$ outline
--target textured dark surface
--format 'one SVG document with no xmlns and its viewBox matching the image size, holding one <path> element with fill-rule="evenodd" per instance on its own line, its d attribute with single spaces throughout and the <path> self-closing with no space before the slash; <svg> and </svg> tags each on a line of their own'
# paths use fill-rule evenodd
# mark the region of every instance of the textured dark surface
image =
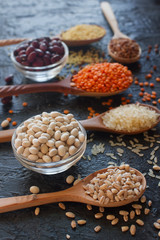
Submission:
<svg viewBox="0 0 160 240">
<path fill-rule="evenodd" d="M 139 218 L 143 219 L 145 223 L 144 227 L 137 226 L 137 234 L 133 237 L 128 233 L 122 233 L 120 227 L 124 225 L 130 226 L 135 220 L 125 223 L 120 216 L 120 222 L 115 226 L 111 226 L 110 222 L 104 217 L 108 214 L 115 214 L 117 217 L 119 209 L 106 209 L 103 218 L 99 220 L 94 219 L 94 213 L 99 211 L 97 207 L 93 207 L 93 211 L 87 211 L 85 204 L 71 203 L 66 203 L 66 210 L 76 213 L 76 220 L 81 219 L 86 219 L 88 223 L 84 226 L 77 226 L 76 230 L 72 230 L 70 226 L 71 220 L 65 216 L 65 212 L 58 207 L 56 203 L 40 207 L 40 212 L 39 216 L 34 216 L 34 208 L 26 209 L 8 213 L 0 214 L 0 240 L 16 240 L 37 239 L 44 240 L 48 239 L 59 240 L 66 239 L 65 235 L 68 233 L 72 239 L 83 240 L 126 239 L 144 239 L 149 240 L 154 239 L 158 239 L 157 234 L 158 231 L 154 229 L 153 222 L 160 217 L 160 187 L 158 187 L 159 178 L 151 178 L 148 174 L 146 177 L 148 186 L 146 192 L 147 200 L 151 199 L 153 203 L 150 214 L 146 217 L 143 213 Z M 1 0 L 0 17 L 0 23 L 1 39 L 21 37 L 36 37 L 54 35 L 74 25 L 84 23 L 93 23 L 101 25 L 107 29 L 107 34 L 101 42 L 93 44 L 94 47 L 104 51 L 108 59 L 106 48 L 109 41 L 112 36 L 112 32 L 102 14 L 100 7 L 100 1 L 96 0 L 67 1 L 63 0 L 33 1 L 34 0 L 22 1 Z M 42 193 L 61 190 L 69 187 L 65 180 L 70 173 L 76 178 L 79 174 L 84 177 L 96 170 L 106 167 L 111 160 L 118 164 L 125 162 L 136 168 L 146 174 L 152 166 L 147 163 L 151 152 L 160 143 L 154 142 L 153 147 L 146 150 L 141 151 L 145 156 L 139 156 L 126 147 L 124 148 L 124 153 L 122 157 L 117 155 L 117 146 L 110 146 L 110 140 L 117 142 L 117 136 L 112 136 L 106 133 L 95 133 L 93 142 L 88 143 L 85 156 L 90 155 L 91 161 L 82 159 L 73 167 L 67 171 L 58 175 L 48 176 L 38 174 L 24 168 L 20 164 L 15 158 L 12 151 L 10 143 L 6 143 L 0 144 L 0 197 L 9 197 L 18 195 L 29 194 L 29 189 L 31 185 L 38 185 Z M 141 81 L 145 81 L 145 76 L 153 67 L 153 65 L 157 65 L 157 71 L 154 71 L 153 76 L 150 82 L 154 82 L 158 97 L 160 98 L 160 84 L 155 81 L 155 77 L 160 77 L 160 56 L 154 52 L 154 44 L 160 44 L 160 1 L 138 0 L 133 1 L 125 0 L 110 1 L 110 2 L 118 20 L 121 31 L 139 42 L 142 48 L 142 56 L 139 62 L 128 67 L 133 71 L 134 76 L 138 77 Z M 48 111 L 57 110 L 63 112 L 64 109 L 68 109 L 74 114 L 77 119 L 85 119 L 88 115 L 87 106 L 93 107 L 96 112 L 102 112 L 107 110 L 107 106 L 103 106 L 102 102 L 107 100 L 107 98 L 99 99 L 70 96 L 66 97 L 62 94 L 54 93 L 43 93 L 39 94 L 34 94 L 22 95 L 17 98 L 13 97 L 12 105 L 4 106 L 0 103 L 0 122 L 7 117 L 11 117 L 19 124 L 28 117 L 44 111 Z M 10 74 L 14 74 L 14 79 L 13 84 L 29 83 L 30 81 L 23 78 L 13 67 L 9 55 L 10 50 L 7 46 L 0 48 L 0 84 L 5 85 L 4 78 Z M 119 106 L 121 97 L 127 97 L 128 93 L 133 93 L 132 102 L 142 101 L 138 94 L 141 87 L 133 84 L 126 92 L 118 96 L 113 97 L 113 106 Z M 137 136 L 124 136 L 123 139 L 127 146 L 131 146 L 130 140 L 134 141 L 134 137 L 146 146 L 150 146 L 149 142 L 144 141 L 144 136 L 141 134 Z M 99 144 L 101 141 L 105 146 L 105 152 L 94 156 L 91 153 L 92 144 Z M 153 49 L 150 55 L 150 60 L 146 61 L 148 45 L 152 45 Z M 99 233 L 94 233 L 94 226 L 99 225 L 103 228 Z M 117 161 L 106 155 L 107 151 L 115 154 Z M 149 132 L 148 135 L 160 134 L 159 125 L 154 132 Z M 28 102 L 28 107 L 25 108 L 21 105 L 24 101 Z M 11 115 L 7 111 L 12 108 L 15 114 Z M 159 155 L 160 150 L 157 150 L 158 164 L 160 165 Z M 131 205 L 122 208 L 128 210 L 132 210 Z M 149 87 L 145 87 L 149 93 L 153 90 Z M 92 132 L 87 132 L 89 137 Z M 160 141 L 160 137 L 156 138 Z M 156 175 L 160 176 L 157 172 Z"/>
</svg>

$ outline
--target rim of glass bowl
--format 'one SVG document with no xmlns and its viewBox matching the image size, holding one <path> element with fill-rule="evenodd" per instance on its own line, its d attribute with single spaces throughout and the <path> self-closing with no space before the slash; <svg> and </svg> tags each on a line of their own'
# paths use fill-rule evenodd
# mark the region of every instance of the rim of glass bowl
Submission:
<svg viewBox="0 0 160 240">
<path fill-rule="evenodd" d="M 86 150 L 87 140 L 87 135 L 86 131 L 79 121 L 75 120 L 78 122 L 79 126 L 85 137 L 85 139 L 83 143 L 82 143 L 80 147 L 77 151 L 77 152 L 70 156 L 70 157 L 63 160 L 60 160 L 56 162 L 45 163 L 41 163 L 32 161 L 17 153 L 17 151 L 14 145 L 14 143 L 16 136 L 16 129 L 14 132 L 11 141 L 12 148 L 16 156 L 17 156 L 24 162 L 30 166 L 35 167 L 59 167 L 63 165 L 67 164 L 71 162 L 76 159 L 74 157 L 80 153 L 84 147 L 84 151 Z M 17 128 L 22 126 L 23 124 L 23 122 L 17 127 Z M 18 159 L 17 159 L 18 161 L 20 160 Z"/>
<path fill-rule="evenodd" d="M 25 70 L 31 70 L 29 71 L 33 70 L 33 71 L 37 70 L 41 70 L 41 71 L 56 67 L 57 67 L 66 60 L 67 57 L 68 59 L 69 51 L 69 50 L 67 46 L 64 42 L 61 41 L 64 48 L 64 54 L 63 58 L 59 59 L 61 60 L 57 62 L 56 63 L 44 66 L 38 67 L 32 67 L 23 65 L 16 61 L 14 54 L 14 52 L 18 47 L 19 46 L 20 46 L 28 42 L 29 41 L 26 41 L 22 42 L 19 44 L 17 46 L 11 53 L 11 59 L 16 66 Z"/>
</svg>

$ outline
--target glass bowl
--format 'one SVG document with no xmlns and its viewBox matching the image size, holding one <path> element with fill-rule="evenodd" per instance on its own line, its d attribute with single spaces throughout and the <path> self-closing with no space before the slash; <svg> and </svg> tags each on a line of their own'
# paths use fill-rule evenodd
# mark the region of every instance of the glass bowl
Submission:
<svg viewBox="0 0 160 240">
<path fill-rule="evenodd" d="M 14 154 L 17 160 L 25 167 L 33 171 L 43 174 L 48 175 L 52 175 L 60 173 L 65 171 L 74 165 L 80 160 L 84 153 L 86 149 L 87 141 L 87 136 L 86 131 L 81 124 L 77 121 L 80 128 L 85 137 L 85 139 L 84 141 L 79 148 L 76 153 L 75 153 L 66 159 L 55 162 L 47 163 L 43 163 L 31 161 L 26 158 L 23 156 L 17 153 L 14 142 L 15 142 L 16 134 L 16 129 L 12 137 L 11 143 Z M 22 123 L 18 126 L 20 127 L 24 124 Z"/>
<path fill-rule="evenodd" d="M 29 41 L 25 41 L 18 45 L 17 45 L 16 49 L 14 49 L 11 53 L 11 59 L 15 68 L 21 73 L 25 76 L 24 77 L 32 80 L 38 82 L 44 82 L 49 80 L 53 78 L 59 74 L 64 66 L 65 66 L 68 60 L 69 52 L 67 45 L 63 42 L 61 41 L 62 44 L 64 48 L 64 56 L 57 62 L 56 63 L 40 67 L 33 67 L 22 65 L 21 63 L 17 62 L 14 55 L 14 51 L 21 46 L 28 42 Z"/>
</svg>

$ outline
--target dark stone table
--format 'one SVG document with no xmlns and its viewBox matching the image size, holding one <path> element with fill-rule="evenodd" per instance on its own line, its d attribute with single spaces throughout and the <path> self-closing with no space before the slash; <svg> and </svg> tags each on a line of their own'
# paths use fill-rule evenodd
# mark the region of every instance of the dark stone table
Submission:
<svg viewBox="0 0 160 240">
<path fill-rule="evenodd" d="M 153 204 L 149 215 L 142 214 L 134 219 L 125 223 L 122 218 L 118 213 L 120 209 L 131 210 L 131 205 L 116 209 L 105 209 L 104 216 L 98 220 L 93 215 L 99 211 L 98 207 L 93 207 L 93 211 L 88 211 L 85 204 L 73 203 L 66 203 L 66 211 L 73 211 L 76 215 L 76 220 L 85 218 L 87 222 L 85 226 L 78 226 L 74 231 L 70 225 L 71 220 L 65 216 L 65 212 L 58 207 L 58 204 L 52 204 L 40 206 L 40 214 L 35 216 L 33 208 L 0 214 L 0 240 L 15 240 L 38 239 L 43 240 L 50 239 L 59 240 L 66 239 L 66 234 L 71 235 L 70 239 L 85 240 L 90 240 L 95 239 L 100 240 L 111 239 L 118 240 L 139 239 L 144 240 L 158 239 L 158 231 L 154 228 L 153 224 L 160 216 L 160 188 L 158 185 L 160 176 L 159 172 L 154 171 L 155 177 L 151 177 L 149 169 L 152 169 L 153 165 L 148 162 L 155 147 L 159 147 L 160 139 L 160 129 L 158 125 L 155 130 L 145 133 L 150 137 L 148 143 L 144 134 L 133 136 L 122 136 L 122 139 L 126 146 L 118 146 L 117 143 L 121 141 L 120 136 L 107 133 L 94 132 L 93 141 L 88 143 L 85 155 L 86 159 L 82 158 L 77 164 L 65 172 L 57 175 L 48 176 L 39 174 L 31 171 L 23 167 L 14 157 L 10 143 L 0 143 L 0 197 L 8 197 L 29 194 L 29 189 L 31 185 L 39 185 L 41 193 L 57 191 L 70 187 L 65 180 L 68 175 L 79 176 L 84 177 L 96 170 L 107 167 L 112 162 L 119 164 L 122 162 L 128 163 L 142 172 L 146 174 L 146 178 L 148 187 L 145 194 L 148 200 L 152 200 Z M 100 9 L 100 1 L 96 0 L 66 1 L 51 0 L 45 1 L 41 0 L 37 1 L 30 0 L 26 1 L 16 1 L 7 0 L 1 1 L 0 18 L 0 23 L 1 39 L 5 39 L 21 37 L 27 37 L 34 38 L 42 36 L 48 36 L 56 34 L 74 25 L 84 23 L 97 24 L 106 28 L 108 34 L 98 43 L 92 44 L 92 47 L 105 52 L 105 57 L 110 60 L 107 54 L 107 45 L 113 34 Z M 160 98 L 160 83 L 156 81 L 156 77 L 160 77 L 160 54 L 154 50 L 156 44 L 160 44 L 160 0 L 151 1 L 147 0 L 135 1 L 123 0 L 109 1 L 118 20 L 121 31 L 137 41 L 141 45 L 142 51 L 142 56 L 139 62 L 128 66 L 133 73 L 134 77 L 138 77 L 139 82 L 146 82 L 145 76 L 153 69 L 152 78 L 147 81 L 155 83 L 155 88 L 144 87 L 147 92 L 157 91 L 157 99 Z M 108 98 L 99 99 L 73 96 L 65 96 L 59 93 L 39 93 L 37 94 L 29 94 L 13 97 L 11 105 L 4 105 L 0 102 L 0 122 L 9 116 L 19 124 L 24 120 L 33 115 L 46 111 L 56 110 L 62 112 L 67 109 L 74 114 L 77 119 L 86 119 L 89 113 L 87 108 L 91 107 L 97 112 L 101 113 L 108 109 L 108 105 L 102 105 L 102 102 L 106 102 Z M 33 83 L 25 78 L 14 69 L 9 56 L 12 47 L 0 47 L 0 81 L 1 85 L 5 85 L 4 78 L 10 74 L 14 74 L 13 84 Z M 119 106 L 122 96 L 130 99 L 133 103 L 137 101 L 142 102 L 142 98 L 139 96 L 140 86 L 133 84 L 127 91 L 122 94 L 112 97 L 113 101 L 112 106 Z M 137 218 L 144 220 L 144 227 L 137 226 L 136 236 L 132 237 L 129 232 L 125 233 L 121 233 L 121 226 L 134 224 Z M 91 151 L 94 144 L 98 145 L 100 143 L 104 144 L 104 152 L 94 156 Z M 106 219 L 106 214 L 114 214 L 119 218 L 119 222 L 116 226 L 112 226 L 110 222 Z M 140 155 L 136 154 L 134 151 L 137 141 L 140 146 Z M 94 227 L 99 225 L 103 228 L 99 233 L 94 233 Z M 160 164 L 159 158 L 160 151 L 158 148 L 155 152 L 159 166 Z M 123 148 L 124 152 L 121 157 L 118 155 L 117 148 Z M 148 46 L 152 45 L 152 51 L 148 55 Z M 28 102 L 27 108 L 22 106 L 22 102 Z M 93 132 L 88 132 L 88 140 L 93 134 Z M 8 112 L 11 108 L 14 112 L 12 115 Z M 154 65 L 157 65 L 157 71 L 153 70 Z M 106 153 L 112 153 L 113 157 L 106 155 Z M 128 98 L 128 94 L 133 94 L 132 98 Z M 70 50 L 77 51 L 80 49 L 75 48 Z M 150 147 L 142 150 L 142 146 Z M 143 203 L 143 209 L 148 205 Z M 65 68 L 60 76 L 66 72 Z M 89 47 L 84 47 L 85 52 Z M 13 128 L 11 123 L 9 128 Z M 148 103 L 152 104 L 152 100 Z M 159 102 L 157 106 L 159 109 Z"/>
</svg>

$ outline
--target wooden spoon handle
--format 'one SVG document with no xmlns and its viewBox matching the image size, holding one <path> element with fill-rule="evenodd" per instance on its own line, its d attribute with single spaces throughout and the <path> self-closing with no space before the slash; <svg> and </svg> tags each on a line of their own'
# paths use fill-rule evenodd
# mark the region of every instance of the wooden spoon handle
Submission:
<svg viewBox="0 0 160 240">
<path fill-rule="evenodd" d="M 9 142 L 10 142 L 13 134 L 15 130 L 16 129 L 10 129 L 6 130 L 0 131 L 0 143 Z"/>
<path fill-rule="evenodd" d="M 18 38 L 16 39 L 8 39 L 0 40 L 0 47 L 5 46 L 17 44 L 26 40 L 29 40 L 25 38 Z"/>
<path fill-rule="evenodd" d="M 2 213 L 30 207 L 42 205 L 52 203 L 63 201 L 76 201 L 76 198 L 78 202 L 76 191 L 72 191 L 72 189 L 73 187 L 66 190 L 61 191 L 52 193 L 37 194 L 33 194 L 24 196 L 20 196 L 5 198 L 0 198 L 0 213 Z"/>
<path fill-rule="evenodd" d="M 53 83 L 32 84 L 20 85 L 15 85 L 1 86 L 0 89 L 0 97 L 12 96 L 15 95 L 31 93 L 46 92 L 65 92 L 65 88 L 66 89 L 61 82 L 55 82 Z"/>
<path fill-rule="evenodd" d="M 128 37 L 124 35 L 122 35 L 124 34 L 120 32 L 118 25 L 118 23 L 114 14 L 112 10 L 111 5 L 107 2 L 102 2 L 101 4 L 101 8 L 103 13 L 111 27 L 114 33 L 114 36 L 118 38 L 119 37 Z"/>
</svg>

